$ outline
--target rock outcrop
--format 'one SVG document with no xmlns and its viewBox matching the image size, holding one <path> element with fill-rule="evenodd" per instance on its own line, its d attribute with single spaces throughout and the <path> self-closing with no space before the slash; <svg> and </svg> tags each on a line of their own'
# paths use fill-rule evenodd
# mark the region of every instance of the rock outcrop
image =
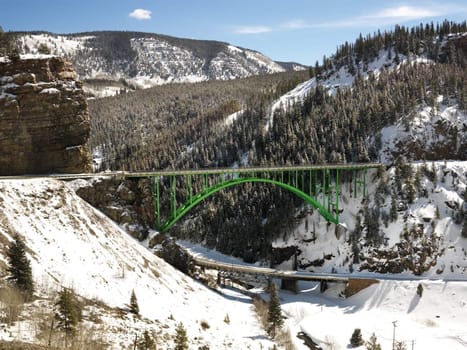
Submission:
<svg viewBox="0 0 467 350">
<path fill-rule="evenodd" d="M 78 180 L 73 182 L 73 187 L 78 195 L 94 207 L 97 208 L 122 227 L 131 235 L 139 240 L 146 239 L 150 228 L 154 225 L 155 220 L 152 199 L 152 182 L 148 179 L 131 179 L 121 180 L 110 178 L 104 178 L 96 180 Z"/>
<path fill-rule="evenodd" d="M 78 173 L 91 171 L 91 158 L 86 143 L 89 137 L 90 129 L 90 121 L 85 96 L 80 82 L 76 80 L 76 74 L 70 62 L 58 57 L 48 57 L 0 62 L 0 175 L 38 174 L 51 173 Z"/>
</svg>

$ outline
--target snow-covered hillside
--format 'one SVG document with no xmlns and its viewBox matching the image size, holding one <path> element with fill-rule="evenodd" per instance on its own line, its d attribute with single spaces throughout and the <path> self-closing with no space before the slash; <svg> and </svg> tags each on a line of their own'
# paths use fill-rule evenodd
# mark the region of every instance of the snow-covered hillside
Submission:
<svg viewBox="0 0 467 350">
<path fill-rule="evenodd" d="M 406 198 L 399 198 L 397 202 L 398 210 L 397 219 L 392 222 L 389 218 L 392 201 L 390 195 L 383 195 L 382 203 L 376 205 L 375 198 L 381 179 L 377 177 L 375 172 L 368 172 L 367 179 L 368 202 L 363 201 L 362 197 L 352 198 L 348 186 L 342 185 L 343 212 L 338 219 L 348 228 L 346 234 L 337 238 L 332 227 L 315 211 L 306 215 L 290 236 L 275 241 L 275 247 L 295 246 L 299 247 L 298 263 L 306 270 L 318 272 L 352 272 L 358 274 L 360 270 L 366 275 L 371 271 L 365 263 L 366 258 L 374 257 L 370 265 L 382 267 L 373 271 L 385 271 L 384 266 L 390 266 L 395 261 L 399 262 L 407 257 L 416 261 L 421 253 L 420 247 L 433 244 L 433 250 L 422 265 L 428 269 L 420 275 L 425 277 L 461 279 L 467 279 L 467 239 L 461 237 L 462 224 L 456 223 L 455 217 L 465 204 L 463 198 L 467 185 L 467 161 L 427 163 L 427 167 L 430 171 L 434 170 L 436 177 L 435 183 L 422 174 L 421 181 L 421 192 L 426 193 L 426 197 L 418 193 L 413 203 L 409 203 Z M 382 247 L 377 250 L 368 245 L 366 232 L 361 233 L 357 243 L 360 248 L 360 262 L 353 261 L 352 257 L 355 255 L 349 242 L 357 224 L 357 216 L 361 217 L 361 225 L 365 224 L 365 206 L 370 209 L 379 207 L 381 217 L 387 217 L 387 221 L 380 219 L 378 229 Z M 406 239 L 412 247 L 410 252 L 397 251 L 404 238 L 404 227 L 411 231 L 415 226 L 422 237 Z M 395 180 L 395 167 L 388 170 L 386 187 L 391 190 Z M 414 270 L 402 269 L 402 275 L 414 276 Z M 424 166 L 421 162 L 413 165 L 414 172 Z M 290 269 L 293 260 L 283 263 L 283 268 Z M 378 259 L 374 258 L 378 254 L 382 256 L 384 251 L 389 254 Z"/>
<path fill-rule="evenodd" d="M 269 122 L 267 126 L 268 129 L 271 125 L 273 116 L 275 111 L 280 108 L 287 109 L 291 107 L 294 103 L 303 101 L 310 91 L 319 85 L 326 89 L 329 94 L 334 94 L 338 88 L 350 88 L 352 85 L 356 75 L 350 73 L 347 66 L 343 66 L 338 71 L 330 71 L 320 78 L 314 77 L 300 84 L 290 91 L 282 96 L 273 103 L 270 109 L 269 118 Z M 377 75 L 381 68 L 394 69 L 396 65 L 394 63 L 388 56 L 388 52 L 381 51 L 378 59 L 371 62 L 365 71 L 361 71 L 362 77 L 366 79 L 370 73 Z M 403 59 L 400 64 L 403 64 L 407 61 Z"/>
<path fill-rule="evenodd" d="M 206 345 L 213 349 L 220 349 L 227 345 L 234 350 L 262 346 L 266 348 L 272 345 L 258 324 L 249 299 L 238 295 L 222 296 L 207 289 L 174 269 L 129 236 L 110 220 L 78 197 L 68 185 L 60 181 L 38 179 L 34 180 L 5 180 L 0 182 L 0 236 L 2 244 L 0 259 L 5 264 L 5 249 L 14 234 L 20 234 L 26 245 L 39 298 L 24 310 L 24 320 L 1 334 L 1 338 L 37 342 L 38 319 L 32 316 L 35 312 L 52 313 L 54 297 L 61 286 L 70 287 L 87 300 L 84 315 L 85 322 L 91 326 L 103 328 L 100 336 L 115 349 L 127 348 L 146 329 L 158 334 L 158 349 L 170 349 L 176 324 L 183 322 L 190 340 L 190 350 Z M 126 313 L 117 311 L 127 308 L 132 290 L 136 293 L 141 315 L 139 320 Z M 227 314 L 231 323 L 224 322 Z M 108 305 L 104 309 L 97 305 Z M 93 323 L 97 316 L 98 324 Z"/>
<path fill-rule="evenodd" d="M 282 293 L 283 309 L 289 318 L 288 325 L 296 332 L 305 332 L 325 349 L 346 349 L 354 328 L 361 328 L 366 341 L 374 331 L 384 350 L 392 345 L 392 321 L 397 321 L 396 339 L 403 342 L 409 350 L 414 340 L 415 349 L 464 349 L 467 343 L 467 333 L 465 329 L 467 310 L 465 296 L 467 292 L 467 239 L 461 236 L 462 225 L 455 222 L 456 215 L 465 205 L 462 197 L 467 187 L 467 162 L 431 162 L 426 165 L 437 179 L 433 182 L 424 175 L 421 179 L 422 192 L 428 193 L 427 198 L 418 194 L 412 205 L 403 199 L 398 204 L 398 218 L 394 222 L 380 223 L 379 230 L 385 244 L 377 250 L 368 246 L 364 232 L 358 241 L 360 261 L 356 263 L 353 258 L 352 246 L 348 243 L 356 227 L 357 215 L 363 216 L 364 203 L 359 199 L 352 199 L 344 185 L 343 194 L 345 209 L 340 219 L 349 229 L 345 235 L 336 238 L 333 230 L 316 213 L 306 216 L 290 237 L 275 242 L 276 246 L 298 246 L 300 251 L 298 258 L 299 265 L 309 271 L 351 273 L 355 275 L 396 279 L 381 282 L 345 300 L 339 298 L 340 292 L 335 285 L 323 295 L 319 293 L 319 286 L 302 284 L 299 296 Z M 370 267 L 379 267 L 374 271 L 384 271 L 409 261 L 420 265 L 427 271 L 416 277 L 408 268 L 396 274 L 375 274 Z M 380 179 L 373 173 L 368 175 L 369 208 L 375 208 L 374 198 Z M 380 206 L 380 210 L 389 214 L 391 203 L 391 196 L 386 196 Z M 388 185 L 389 189 L 395 180 L 395 169 L 391 168 L 388 174 Z M 420 238 L 405 236 L 404 227 L 409 227 L 412 236 L 415 226 Z M 420 283 L 424 289 L 423 296 L 418 298 L 416 291 Z M 413 164 L 414 173 L 423 167 L 423 163 Z M 291 269 L 291 260 L 282 264 L 282 268 Z M 408 243 L 409 251 L 403 252 L 404 242 Z M 422 250 L 431 245 L 433 250 Z M 297 349 L 307 349 L 298 345 Z M 420 280 L 405 281 L 415 278 Z"/>
<path fill-rule="evenodd" d="M 459 153 L 459 145 L 467 144 L 467 116 L 464 112 L 460 111 L 456 103 L 445 101 L 444 97 L 440 95 L 437 99 L 437 107 L 425 106 L 420 106 L 417 112 L 406 116 L 400 119 L 397 124 L 386 127 L 382 129 L 380 134 L 382 147 L 380 151 L 380 161 L 386 163 L 391 162 L 397 154 L 404 154 L 414 159 L 421 159 L 420 154 L 427 151 L 429 157 L 433 158 L 434 156 L 441 157 L 448 159 L 454 154 Z M 374 142 L 375 138 L 370 138 L 370 143 Z"/>
<path fill-rule="evenodd" d="M 187 40 L 143 33 L 96 32 L 81 35 L 21 34 L 19 38 L 22 53 L 35 53 L 46 48 L 54 55 L 64 56 L 72 60 L 80 80 L 93 81 L 86 85 L 89 93 L 100 95 L 114 94 L 131 87 L 145 88 L 168 83 L 196 82 L 210 80 L 225 80 L 285 71 L 284 67 L 258 52 L 219 42 Z M 298 69 L 295 64 L 292 69 Z"/>
<path fill-rule="evenodd" d="M 374 333 L 383 349 L 391 349 L 394 335 L 393 321 L 396 321 L 395 338 L 396 342 L 400 342 L 407 348 L 431 350 L 442 349 L 459 350 L 464 349 L 467 344 L 467 302 L 465 298 L 467 294 L 467 281 L 465 274 L 467 266 L 465 255 L 467 240 L 459 238 L 459 232 L 449 218 L 443 218 L 439 230 L 446 235 L 443 239 L 448 251 L 440 260 L 432 272 L 420 277 L 407 274 L 376 274 L 356 271 L 352 274 L 374 278 L 382 278 L 383 280 L 348 298 L 343 298 L 344 284 L 330 283 L 326 291 L 321 294 L 319 283 L 311 282 L 299 282 L 297 293 L 280 290 L 280 299 L 283 312 L 286 317 L 285 326 L 290 335 L 295 350 L 309 350 L 299 335 L 304 334 L 324 349 L 347 349 L 353 331 L 357 328 L 361 328 L 363 339 L 367 342 Z M 315 244 L 311 244 L 303 255 L 322 257 L 324 254 L 335 255 L 336 259 L 328 261 L 324 270 L 330 271 L 332 264 L 339 260 L 338 250 L 342 256 L 346 252 L 344 238 L 336 239 L 332 232 L 320 230 Z M 245 263 L 236 259 L 188 242 L 181 242 L 192 255 L 231 264 L 245 265 Z M 446 271 L 438 275 L 435 270 L 446 263 L 457 265 L 454 272 Z M 291 264 L 283 264 L 283 269 L 290 269 Z M 421 297 L 417 293 L 417 288 L 422 288 Z M 417 212 L 427 211 L 419 206 Z M 345 270 L 337 268 L 341 273 Z M 356 349 L 366 349 L 362 346 Z M 460 265 L 465 269 L 459 270 Z M 451 164 L 453 168 L 459 166 Z"/>
<path fill-rule="evenodd" d="M 383 349 L 390 349 L 393 341 L 393 321 L 396 321 L 396 342 L 402 342 L 407 348 L 435 350 L 440 348 L 454 350 L 466 349 L 467 341 L 467 299 L 467 239 L 461 236 L 462 225 L 455 222 L 456 211 L 465 205 L 462 196 L 467 187 L 467 162 L 430 162 L 426 166 L 437 175 L 435 183 L 423 175 L 420 184 L 429 197 L 418 196 L 411 205 L 401 198 L 397 220 L 386 225 L 381 221 L 379 229 L 385 243 L 379 250 L 368 246 L 365 233 L 357 240 L 360 250 L 360 263 L 354 263 L 352 247 L 349 242 L 357 223 L 357 215 L 362 216 L 364 205 L 361 198 L 351 198 L 347 186 L 342 186 L 342 197 L 345 204 L 340 220 L 349 229 L 344 236 L 336 237 L 333 225 L 328 225 L 316 211 L 312 214 L 308 211 L 291 235 L 274 242 L 275 247 L 297 246 L 299 250 L 297 260 L 301 270 L 320 272 L 350 273 L 356 276 L 383 280 L 346 299 L 342 298 L 344 285 L 331 283 L 326 293 L 320 293 L 320 286 L 316 283 L 300 282 L 298 295 L 285 291 L 280 292 L 282 309 L 287 318 L 286 323 L 296 350 L 308 349 L 296 335 L 303 332 L 323 349 L 345 349 L 349 347 L 349 340 L 355 328 L 360 328 L 366 342 L 374 332 Z M 368 269 L 367 260 L 382 270 L 406 260 L 419 262 L 429 269 L 417 276 L 407 269 L 395 274 L 372 272 Z M 234 259 L 183 241 L 184 246 L 195 255 L 234 264 L 245 264 Z M 369 172 L 367 178 L 370 208 L 374 207 L 374 196 L 380 181 L 375 172 Z M 404 227 L 422 229 L 420 238 L 404 238 Z M 386 196 L 381 206 L 383 212 L 390 213 L 391 197 Z M 395 168 L 388 170 L 387 187 L 391 187 L 395 178 Z M 435 242 L 433 251 L 423 259 L 423 247 L 428 246 L 428 242 Z M 285 271 L 293 268 L 293 258 L 277 266 Z M 396 247 L 403 246 L 404 240 L 410 241 L 410 249 L 405 254 Z M 413 165 L 414 172 L 425 166 L 421 162 Z M 423 288 L 422 297 L 417 296 L 417 288 Z M 385 254 L 378 258 L 378 254 L 398 251 L 398 254 Z"/>
<path fill-rule="evenodd" d="M 419 55 L 411 54 L 408 56 L 398 53 L 397 56 L 395 51 L 392 47 L 390 50 L 380 50 L 376 58 L 366 63 L 361 61 L 354 67 L 350 68 L 348 64 L 342 65 L 338 68 L 333 67 L 319 74 L 319 77 L 314 77 L 302 83 L 287 93 L 282 96 L 271 105 L 269 116 L 269 122 L 266 127 L 266 129 L 271 126 L 273 114 L 279 108 L 287 109 L 296 102 L 303 101 L 310 91 L 320 85 L 326 90 L 328 94 L 335 94 L 338 89 L 347 88 L 351 87 L 358 73 L 361 78 L 367 79 L 371 76 L 377 79 L 380 73 L 384 69 L 389 71 L 400 70 L 403 65 L 410 64 L 436 64 L 424 54 Z M 467 36 L 467 33 L 460 34 L 452 35 L 448 38 L 450 39 Z M 446 45 L 448 39 L 444 38 L 439 44 L 441 49 Z M 356 61 L 355 57 L 352 57 L 351 61 Z"/>
</svg>

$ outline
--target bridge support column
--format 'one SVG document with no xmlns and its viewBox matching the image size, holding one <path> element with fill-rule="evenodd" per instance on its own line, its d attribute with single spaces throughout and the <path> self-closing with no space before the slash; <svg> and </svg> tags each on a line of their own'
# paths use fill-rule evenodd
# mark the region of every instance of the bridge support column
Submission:
<svg viewBox="0 0 467 350">
<path fill-rule="evenodd" d="M 299 292 L 298 291 L 298 280 L 292 279 L 282 278 L 281 281 L 281 289 L 291 291 L 295 293 Z"/>
<path fill-rule="evenodd" d="M 328 286 L 328 282 L 324 280 L 321 280 L 320 283 L 320 293 L 324 293 L 327 290 Z"/>
</svg>

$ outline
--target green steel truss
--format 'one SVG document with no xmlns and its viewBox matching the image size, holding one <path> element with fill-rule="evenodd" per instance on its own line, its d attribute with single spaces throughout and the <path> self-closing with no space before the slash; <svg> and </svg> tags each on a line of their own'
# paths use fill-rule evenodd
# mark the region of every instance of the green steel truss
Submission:
<svg viewBox="0 0 467 350">
<path fill-rule="evenodd" d="M 340 184 L 344 177 L 347 183 L 352 183 L 354 196 L 366 196 L 366 169 L 383 166 L 378 163 L 364 163 L 360 164 L 330 165 L 288 167 L 207 169 L 166 171 L 147 173 L 135 173 L 129 177 L 151 176 L 154 180 L 153 200 L 155 213 L 155 227 L 161 232 L 166 232 L 178 221 L 194 207 L 207 198 L 226 188 L 247 183 L 264 183 L 278 186 L 298 196 L 318 211 L 328 221 L 335 224 L 339 224 L 339 216 Z M 161 206 L 166 202 L 169 206 Z"/>
</svg>

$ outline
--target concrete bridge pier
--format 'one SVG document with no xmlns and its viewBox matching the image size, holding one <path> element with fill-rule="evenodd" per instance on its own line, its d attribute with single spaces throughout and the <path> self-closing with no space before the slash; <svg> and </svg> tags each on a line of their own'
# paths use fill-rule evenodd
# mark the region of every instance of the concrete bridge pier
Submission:
<svg viewBox="0 0 467 350">
<path fill-rule="evenodd" d="M 296 279 L 292 279 L 282 278 L 281 281 L 281 289 L 291 291 L 295 293 L 298 293 L 298 280 Z"/>
<path fill-rule="evenodd" d="M 328 282 L 325 280 L 321 280 L 320 283 L 320 293 L 324 293 L 327 290 L 328 286 Z"/>
</svg>

